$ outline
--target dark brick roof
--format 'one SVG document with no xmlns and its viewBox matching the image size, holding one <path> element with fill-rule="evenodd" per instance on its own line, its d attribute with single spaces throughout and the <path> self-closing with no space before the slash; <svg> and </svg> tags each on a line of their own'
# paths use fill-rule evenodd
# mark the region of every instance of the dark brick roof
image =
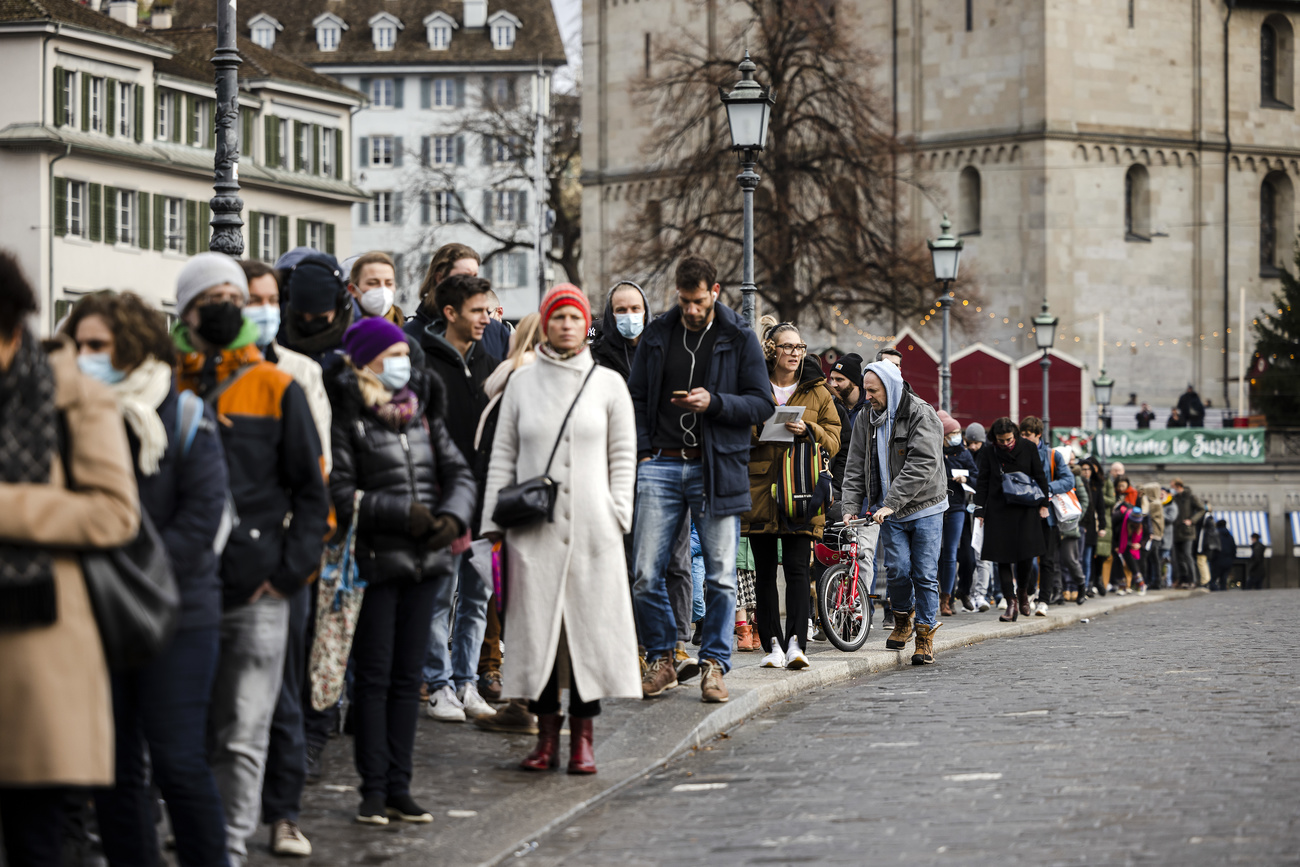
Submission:
<svg viewBox="0 0 1300 867">
<path fill-rule="evenodd" d="M 12 23 L 46 21 L 67 24 L 132 40 L 156 47 L 168 47 L 165 41 L 156 38 L 152 35 L 132 28 L 108 16 L 72 0 L 0 0 L 0 23 Z"/>
<path fill-rule="evenodd" d="M 262 48 L 241 34 L 237 46 L 243 60 L 239 70 L 240 79 L 271 78 L 309 86 L 361 99 L 362 95 L 330 77 L 316 72 L 300 63 Z M 216 32 L 214 27 L 175 28 L 164 32 L 178 52 L 171 58 L 154 62 L 158 72 L 210 84 L 214 81 L 214 71 L 210 61 L 216 47 Z"/>
<path fill-rule="evenodd" d="M 503 9 L 522 21 L 513 48 L 499 51 L 492 46 L 488 29 L 455 30 L 448 50 L 435 51 L 428 48 L 423 19 L 433 12 L 444 11 L 460 23 L 464 18 L 460 0 L 244 0 L 237 9 L 240 36 L 249 36 L 248 22 L 260 13 L 268 13 L 284 27 L 277 37 L 274 50 L 310 66 L 365 63 L 386 64 L 459 64 L 484 63 L 534 65 L 540 60 L 550 65 L 563 65 L 566 57 L 550 0 L 488 0 L 488 17 Z M 317 49 L 312 19 L 328 11 L 344 19 L 350 29 L 342 33 L 338 51 L 322 52 Z M 380 12 L 388 12 L 399 18 L 405 28 L 398 32 L 394 50 L 378 52 L 373 46 L 368 20 Z M 192 27 L 214 23 L 215 7 L 211 0 L 175 0 L 174 19 L 178 26 Z"/>
</svg>

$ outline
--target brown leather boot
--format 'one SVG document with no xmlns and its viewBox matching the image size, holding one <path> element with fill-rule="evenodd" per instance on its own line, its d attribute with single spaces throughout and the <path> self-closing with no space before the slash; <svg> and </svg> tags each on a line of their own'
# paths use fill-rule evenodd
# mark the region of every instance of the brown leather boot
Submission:
<svg viewBox="0 0 1300 867">
<path fill-rule="evenodd" d="M 951 606 L 952 596 L 948 594 L 944 594 L 940 593 L 940 616 L 953 616 L 954 612 Z"/>
<path fill-rule="evenodd" d="M 926 665 L 934 663 L 933 646 L 933 638 L 934 634 L 943 622 L 936 622 L 935 626 L 916 625 L 916 634 L 915 651 L 911 659 L 912 665 Z"/>
<path fill-rule="evenodd" d="M 1013 596 L 1007 598 L 1007 606 L 1005 612 L 999 616 L 999 621 L 1004 622 L 1013 622 L 1017 620 L 1019 612 L 1017 599 Z"/>
<path fill-rule="evenodd" d="M 894 611 L 894 628 L 886 642 L 886 648 L 890 650 L 903 650 L 906 646 L 908 640 L 912 637 L 913 629 L 914 611 L 904 612 Z"/>
<path fill-rule="evenodd" d="M 569 716 L 571 756 L 567 768 L 568 774 L 581 775 L 595 774 L 597 770 L 594 761 L 593 734 L 593 720 L 589 718 L 578 718 Z"/>
<path fill-rule="evenodd" d="M 1027 617 L 1034 611 L 1030 606 L 1027 588 L 1018 588 L 1017 594 L 1020 613 L 1025 613 Z"/>
<path fill-rule="evenodd" d="M 560 714 L 539 714 L 538 719 L 538 740 L 535 749 L 521 763 L 522 770 L 543 771 L 557 768 L 559 764 L 559 738 L 562 718 Z"/>
<path fill-rule="evenodd" d="M 747 622 L 736 625 L 735 629 L 737 637 L 737 650 L 740 652 L 753 652 L 759 649 L 760 644 L 756 633 L 752 626 Z"/>
</svg>

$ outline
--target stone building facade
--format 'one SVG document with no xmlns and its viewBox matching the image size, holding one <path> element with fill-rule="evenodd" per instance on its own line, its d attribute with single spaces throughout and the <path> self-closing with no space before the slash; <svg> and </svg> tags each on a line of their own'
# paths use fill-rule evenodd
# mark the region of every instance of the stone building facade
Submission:
<svg viewBox="0 0 1300 867">
<path fill-rule="evenodd" d="M 1209 0 L 978 0 L 866 2 L 839 3 L 836 26 L 849 27 L 879 61 L 873 76 L 893 108 L 894 123 L 921 181 L 899 203 L 911 239 L 936 236 L 941 213 L 948 212 L 964 242 L 963 275 L 981 287 L 977 327 L 954 335 L 955 350 L 980 340 L 1015 358 L 1033 352 L 1032 321 L 1045 298 L 1060 322 L 1056 346 L 1096 369 L 1099 359 L 1116 383 L 1116 393 L 1168 407 L 1190 382 L 1217 407 L 1236 403 L 1240 290 L 1246 291 L 1246 327 L 1279 289 L 1278 267 L 1291 265 L 1296 234 L 1295 184 L 1300 171 L 1300 130 L 1295 111 L 1295 27 L 1300 24 L 1300 3 Z M 730 5 L 686 0 L 584 0 L 584 278 L 593 291 L 616 280 L 614 234 L 635 203 L 655 194 L 642 151 L 649 124 L 630 95 L 636 81 L 653 73 L 657 47 L 687 31 L 725 57 L 740 54 L 727 40 Z M 863 322 L 824 338 L 846 349 L 873 351 L 895 323 Z M 905 322 L 938 344 L 936 317 L 930 322 Z"/>
</svg>

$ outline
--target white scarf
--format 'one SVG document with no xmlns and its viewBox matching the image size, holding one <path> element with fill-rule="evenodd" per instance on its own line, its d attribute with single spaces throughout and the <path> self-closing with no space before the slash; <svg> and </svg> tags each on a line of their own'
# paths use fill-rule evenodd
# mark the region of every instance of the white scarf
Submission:
<svg viewBox="0 0 1300 867">
<path fill-rule="evenodd" d="M 172 382 L 172 368 L 151 356 L 124 379 L 112 387 L 126 422 L 139 441 L 140 445 L 138 462 L 142 474 L 148 476 L 156 474 L 168 445 L 167 432 L 156 410 L 170 393 Z"/>
</svg>

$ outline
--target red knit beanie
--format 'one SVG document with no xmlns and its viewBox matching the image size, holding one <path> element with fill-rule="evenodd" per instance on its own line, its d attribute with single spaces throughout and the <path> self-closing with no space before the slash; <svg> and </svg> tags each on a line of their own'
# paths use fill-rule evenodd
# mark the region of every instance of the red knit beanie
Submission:
<svg viewBox="0 0 1300 867">
<path fill-rule="evenodd" d="M 543 329 L 558 309 L 565 306 L 572 306 L 577 308 L 584 317 L 586 329 L 590 330 L 592 322 L 592 314 L 589 301 L 583 290 L 568 282 L 554 285 L 543 298 L 539 310 Z"/>
</svg>

